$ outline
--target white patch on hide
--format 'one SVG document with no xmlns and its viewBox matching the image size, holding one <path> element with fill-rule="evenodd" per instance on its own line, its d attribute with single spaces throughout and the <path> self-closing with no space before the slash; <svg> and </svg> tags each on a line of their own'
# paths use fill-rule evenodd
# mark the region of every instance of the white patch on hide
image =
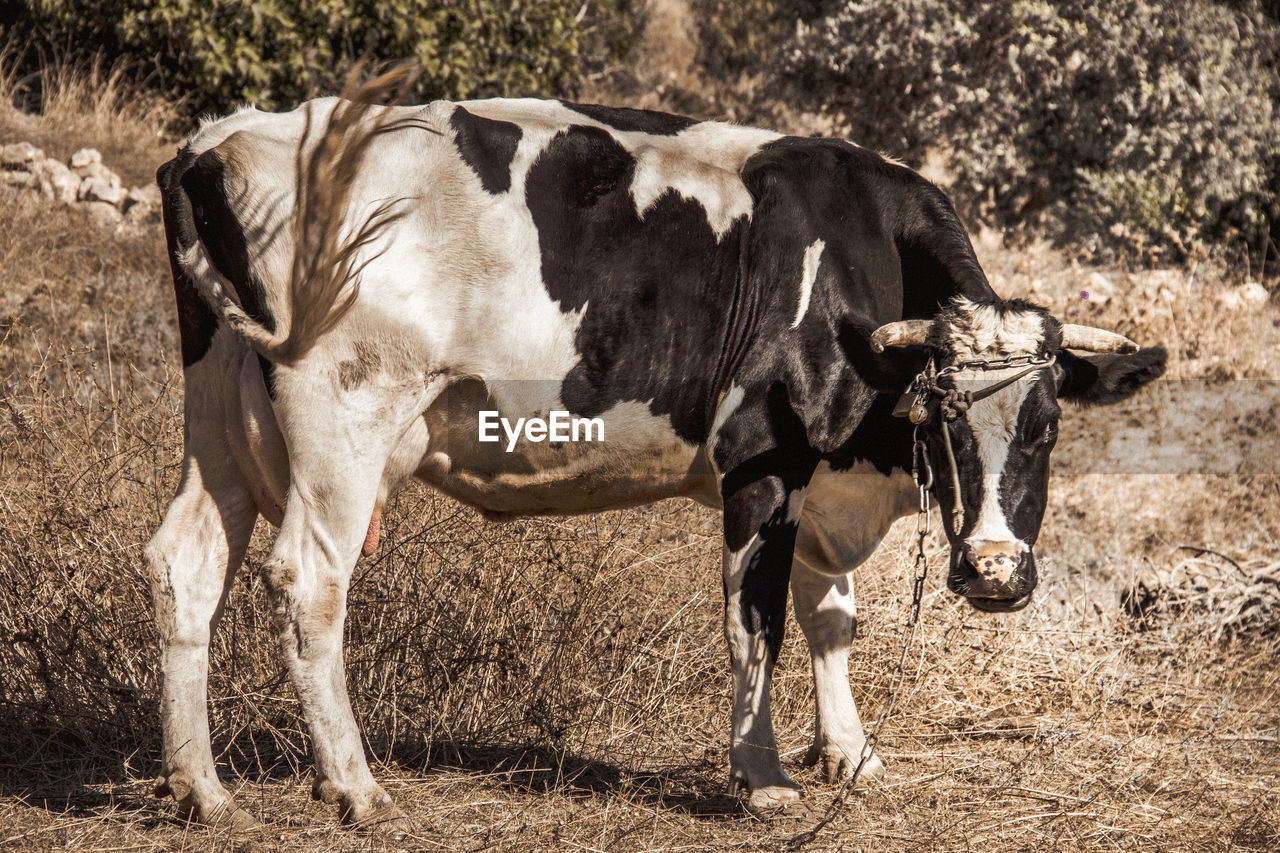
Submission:
<svg viewBox="0 0 1280 853">
<path fill-rule="evenodd" d="M 745 396 L 745 389 L 741 386 L 731 384 L 728 392 L 724 394 L 718 406 L 709 432 L 708 443 L 708 452 L 713 453 L 717 444 L 719 432 L 727 420 L 737 409 L 741 404 Z"/>
<path fill-rule="evenodd" d="M 528 99 L 490 99 L 458 103 L 474 114 L 490 119 L 511 121 L 521 125 L 525 137 L 532 131 L 543 130 L 548 142 L 555 133 L 573 125 L 602 128 L 636 158 L 636 167 L 630 190 L 637 213 L 642 219 L 653 203 L 671 190 L 701 205 L 718 240 L 738 218 L 751 215 L 752 198 L 739 177 L 746 162 L 763 145 L 781 138 L 778 132 L 711 121 L 697 122 L 673 135 L 620 130 L 557 102 Z M 513 181 L 512 194 L 522 199 L 523 193 L 517 194 Z"/>
<path fill-rule="evenodd" d="M 745 784 L 752 794 L 749 806 L 757 808 L 775 806 L 799 798 L 799 788 L 783 769 L 780 761 L 771 718 L 770 682 L 772 666 L 766 641 L 762 633 L 751 634 L 743 620 L 742 587 L 747 565 L 762 543 L 757 533 L 738 551 L 723 550 L 723 577 L 726 591 L 725 634 L 731 655 L 733 690 L 730 766 L 731 778 Z"/>
<path fill-rule="evenodd" d="M 807 492 L 807 487 L 791 492 L 788 496 L 787 502 L 786 521 L 791 524 L 797 524 L 802 516 Z"/>
<path fill-rule="evenodd" d="M 796 544 L 796 559 L 809 568 L 824 575 L 843 575 L 862 563 L 874 550 L 895 520 L 912 512 L 916 508 L 917 491 L 909 475 L 897 470 L 886 476 L 868 462 L 858 461 L 850 470 L 835 472 L 826 461 L 820 463 L 808 486 Z"/>
<path fill-rule="evenodd" d="M 822 253 L 825 248 L 825 243 L 820 238 L 806 248 L 803 259 L 799 303 L 795 317 L 791 325 L 793 329 L 798 327 L 806 312 L 810 301 L 812 288 L 816 280 Z"/>
<path fill-rule="evenodd" d="M 634 132 L 610 131 L 638 161 L 631 189 L 637 213 L 643 218 L 647 210 L 662 196 L 673 189 L 684 198 L 699 202 L 717 239 L 722 239 L 737 218 L 751 215 L 753 200 L 739 176 L 747 160 L 759 150 L 760 146 L 780 137 L 775 132 L 717 122 L 699 122 L 671 136 Z"/>
<path fill-rule="evenodd" d="M 755 534 L 741 549 L 734 551 L 725 550 L 724 580 L 726 589 L 725 634 L 729 647 L 735 687 L 732 731 L 736 740 L 748 737 L 757 731 L 762 721 L 768 724 L 769 719 L 767 681 L 764 677 L 764 669 L 767 665 L 768 651 L 763 635 L 751 633 L 743 620 L 742 589 L 746 569 L 751 558 L 762 545 L 759 535 Z"/>
<path fill-rule="evenodd" d="M 1039 372 L 1033 372 L 989 397 L 974 403 L 967 413 L 967 421 L 974 435 L 982 468 L 982 496 L 975 525 L 968 538 L 969 542 L 1011 542 L 1019 553 L 1028 549 L 1012 532 L 1000 502 L 999 488 L 1017 429 L 1019 412 L 1028 394 L 1038 380 Z M 993 371 L 964 371 L 953 376 L 958 388 L 975 390 L 1012 375 L 1025 368 L 1016 367 Z"/>
</svg>

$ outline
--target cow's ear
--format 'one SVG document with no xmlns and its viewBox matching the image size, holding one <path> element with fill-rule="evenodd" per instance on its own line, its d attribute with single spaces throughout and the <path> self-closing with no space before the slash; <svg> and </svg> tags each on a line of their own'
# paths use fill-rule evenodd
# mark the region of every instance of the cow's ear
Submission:
<svg viewBox="0 0 1280 853">
<path fill-rule="evenodd" d="M 1064 350 L 1058 355 L 1055 366 L 1058 382 L 1058 399 L 1082 405 L 1107 405 L 1127 399 L 1144 386 L 1162 375 L 1166 367 L 1167 353 L 1162 346 L 1141 349 L 1129 355 L 1105 354 L 1079 356 Z"/>
</svg>

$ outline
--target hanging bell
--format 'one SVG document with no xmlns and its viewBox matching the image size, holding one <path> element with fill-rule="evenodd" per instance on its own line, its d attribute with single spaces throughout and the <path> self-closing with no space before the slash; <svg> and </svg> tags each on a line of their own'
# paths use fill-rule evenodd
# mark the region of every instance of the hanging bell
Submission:
<svg viewBox="0 0 1280 853">
<path fill-rule="evenodd" d="M 908 413 L 908 418 L 911 423 L 917 425 L 923 424 L 928 419 L 928 411 L 923 399 L 918 396 L 911 406 Z"/>
</svg>

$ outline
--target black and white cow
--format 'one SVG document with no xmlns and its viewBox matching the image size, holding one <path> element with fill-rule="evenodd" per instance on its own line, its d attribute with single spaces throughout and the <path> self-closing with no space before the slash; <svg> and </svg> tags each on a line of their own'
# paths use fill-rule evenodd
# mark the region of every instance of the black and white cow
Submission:
<svg viewBox="0 0 1280 853">
<path fill-rule="evenodd" d="M 186 382 L 184 473 L 176 496 L 148 549 L 162 651 L 163 793 L 200 820 L 252 824 L 216 779 L 205 706 L 209 640 L 259 514 L 280 528 L 265 569 L 279 641 L 314 740 L 317 794 L 354 824 L 396 817 L 396 807 L 370 774 L 346 692 L 341 643 L 348 580 L 359 554 L 375 547 L 381 506 L 411 476 L 492 516 L 588 512 L 683 495 L 723 509 L 725 630 L 734 675 L 729 770 L 755 810 L 784 805 L 802 794 L 780 763 L 770 717 L 770 672 L 782 638 L 788 590 L 811 653 L 817 700 L 815 740 L 807 756 L 831 781 L 850 774 L 866 741 L 846 675 L 854 611 L 850 572 L 868 557 L 894 520 L 915 510 L 911 424 L 890 414 L 912 377 L 931 366 L 925 425 L 952 549 L 950 587 L 985 610 L 1025 605 L 1036 581 L 1032 551 L 1042 519 L 1060 401 L 1116 402 L 1162 372 L 1165 354 L 1111 333 L 1063 325 L 1038 307 L 996 297 L 947 198 L 913 171 L 845 141 L 786 137 L 769 131 L 648 112 L 536 100 L 494 100 L 366 110 L 329 98 L 281 115 L 246 110 L 203 126 L 159 173 L 175 284 Z M 603 424 L 599 441 L 478 440 L 482 410 L 515 421 L 562 411 Z M 1002 384 L 944 416 L 947 391 Z"/>
</svg>

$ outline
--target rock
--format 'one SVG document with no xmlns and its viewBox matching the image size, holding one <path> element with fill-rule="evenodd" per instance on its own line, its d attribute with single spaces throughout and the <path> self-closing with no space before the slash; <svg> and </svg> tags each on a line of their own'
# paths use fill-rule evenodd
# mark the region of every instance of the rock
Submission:
<svg viewBox="0 0 1280 853">
<path fill-rule="evenodd" d="M 19 186 L 27 186 L 35 182 L 35 177 L 32 172 L 23 170 L 6 170 L 0 172 L 0 183 Z"/>
<path fill-rule="evenodd" d="M 108 182 L 99 178 L 88 177 L 80 184 L 78 196 L 81 201 L 96 202 L 104 202 L 113 205 L 119 205 L 123 203 L 127 195 L 126 191 L 120 186 L 114 186 Z"/>
<path fill-rule="evenodd" d="M 123 186 L 120 176 L 99 162 L 95 162 L 72 170 L 82 179 L 95 179 L 103 181 L 117 188 Z"/>
<path fill-rule="evenodd" d="M 158 188 L 152 188 L 156 192 L 149 192 L 147 188 L 141 187 L 132 187 L 128 192 L 123 204 L 123 209 L 126 214 L 126 218 L 132 221 L 142 221 L 153 211 L 159 208 L 160 201 Z"/>
<path fill-rule="evenodd" d="M 1255 311 L 1266 305 L 1270 297 L 1268 291 L 1263 286 L 1256 282 L 1248 282 L 1240 286 L 1229 288 L 1217 295 L 1216 300 L 1221 307 L 1231 310 Z"/>
<path fill-rule="evenodd" d="M 18 142 L 0 146 L 0 166 L 6 169 L 29 169 L 31 164 L 39 160 L 43 160 L 45 156 L 42 150 L 26 142 Z"/>
<path fill-rule="evenodd" d="M 155 209 L 161 206 L 161 194 L 158 186 L 154 184 L 150 184 L 142 187 L 134 187 L 129 190 L 128 197 L 130 204 L 144 204 Z"/>
<path fill-rule="evenodd" d="M 1254 307 L 1260 307 L 1268 302 L 1270 295 L 1266 288 L 1259 283 L 1255 282 L 1248 282 L 1236 289 L 1242 299 L 1247 304 Z"/>
<path fill-rule="evenodd" d="M 102 155 L 97 149 L 89 148 L 82 148 L 74 153 L 69 160 L 69 166 L 73 169 L 79 169 L 87 167 L 93 164 L 102 162 Z"/>
<path fill-rule="evenodd" d="M 52 159 L 45 159 L 36 164 L 33 172 L 45 197 L 55 202 L 71 203 L 77 201 L 82 179 L 61 163 Z"/>
<path fill-rule="evenodd" d="M 157 208 L 145 203 L 137 202 L 130 204 L 126 199 L 126 205 L 123 207 L 125 223 L 132 225 L 140 225 L 152 219 L 156 218 L 158 212 Z"/>
<path fill-rule="evenodd" d="M 118 208 L 113 204 L 100 201 L 89 201 L 84 206 L 94 224 L 100 227 L 115 227 L 123 221 L 123 217 Z"/>
</svg>

